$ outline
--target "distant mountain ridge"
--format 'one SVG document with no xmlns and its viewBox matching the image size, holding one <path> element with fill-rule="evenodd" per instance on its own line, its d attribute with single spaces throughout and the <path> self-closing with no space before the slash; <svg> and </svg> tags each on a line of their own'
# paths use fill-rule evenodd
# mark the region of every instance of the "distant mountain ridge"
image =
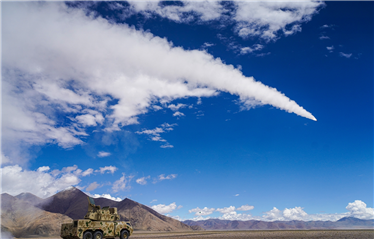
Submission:
<svg viewBox="0 0 374 239">
<path fill-rule="evenodd" d="M 56 194 L 46 199 L 42 199 L 30 193 L 22 193 L 14 197 L 6 193 L 1 194 L 1 226 L 2 236 L 7 236 L 10 234 L 16 237 L 31 237 L 29 236 L 43 237 L 50 236 L 54 237 L 59 236 L 62 223 L 72 222 L 73 219 L 83 219 L 88 209 L 88 204 L 87 195 L 76 188 L 72 187 Z M 139 230 L 162 231 L 181 231 L 204 230 L 197 226 L 191 227 L 175 219 L 162 215 L 150 208 L 127 198 L 120 202 L 104 198 L 95 198 L 95 205 L 117 207 L 121 220 L 129 220 L 135 229 Z"/>
<path fill-rule="evenodd" d="M 212 219 L 197 221 L 188 220 L 182 221 L 186 224 L 190 226 L 199 226 L 206 230 L 275 230 L 296 229 L 300 230 L 321 229 L 374 229 L 374 220 L 365 220 L 352 217 L 345 217 L 335 222 L 329 221 L 300 221 L 296 220 L 288 221 L 276 221 L 270 222 L 254 220 L 243 221 L 233 220 L 234 221 L 228 220 Z"/>
<path fill-rule="evenodd" d="M 61 224 L 64 223 L 72 222 L 72 219 L 62 214 L 47 212 L 34 206 L 23 199 L 25 199 L 35 203 L 35 195 L 22 195 L 18 198 L 5 193 L 1 194 L 1 225 L 2 237 L 4 237 L 3 233 L 6 232 L 11 234 L 15 237 L 29 237 L 30 235 L 47 236 L 54 236 L 60 234 Z"/>
<path fill-rule="evenodd" d="M 104 198 L 95 198 L 95 204 L 102 207 L 104 206 L 117 207 L 119 216 L 120 214 L 122 220 L 129 220 L 135 229 L 139 230 L 162 231 L 176 231 L 201 230 L 201 228 L 194 226 L 193 228 L 177 220 L 163 215 L 148 207 L 127 198 L 119 202 Z M 35 204 L 36 207 L 48 212 L 62 214 L 74 219 L 83 219 L 86 213 L 87 213 L 88 205 L 87 195 L 75 187 L 70 188 L 62 191 L 48 198 L 39 200 L 36 196 L 25 193 L 17 196 L 29 204 Z"/>
</svg>

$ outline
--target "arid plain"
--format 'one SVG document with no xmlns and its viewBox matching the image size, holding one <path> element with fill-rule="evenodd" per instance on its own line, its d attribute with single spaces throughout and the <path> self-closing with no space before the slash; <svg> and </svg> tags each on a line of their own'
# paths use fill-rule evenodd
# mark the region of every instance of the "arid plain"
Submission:
<svg viewBox="0 0 374 239">
<path fill-rule="evenodd" d="M 215 239 L 228 238 L 243 239 L 247 238 L 254 239 L 281 239 L 289 238 L 294 239 L 306 238 L 304 239 L 315 238 L 322 238 L 329 239 L 333 238 L 354 239 L 370 239 L 374 238 L 374 230 L 254 230 L 250 231 L 201 231 L 169 232 L 158 232 L 136 231 L 133 234 L 129 239 L 136 238 L 162 238 L 173 239 L 196 238 L 206 238 Z M 35 239 L 61 239 L 58 237 L 41 237 L 37 238 L 33 237 Z M 27 239 L 25 238 L 19 238 L 22 239 Z"/>
</svg>

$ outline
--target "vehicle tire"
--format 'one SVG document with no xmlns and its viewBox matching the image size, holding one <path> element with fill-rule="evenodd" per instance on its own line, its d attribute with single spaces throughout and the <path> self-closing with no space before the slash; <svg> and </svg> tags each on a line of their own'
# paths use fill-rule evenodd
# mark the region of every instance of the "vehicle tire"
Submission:
<svg viewBox="0 0 374 239">
<path fill-rule="evenodd" d="M 94 231 L 93 238 L 94 239 L 102 239 L 103 237 L 103 235 L 101 231 L 96 231 L 95 233 Z"/>
<path fill-rule="evenodd" d="M 93 235 L 91 231 L 86 231 L 85 233 L 84 231 L 83 238 L 84 239 L 93 239 Z"/>
<path fill-rule="evenodd" d="M 122 230 L 120 235 L 120 239 L 128 239 L 129 236 L 129 232 L 126 230 Z"/>
</svg>

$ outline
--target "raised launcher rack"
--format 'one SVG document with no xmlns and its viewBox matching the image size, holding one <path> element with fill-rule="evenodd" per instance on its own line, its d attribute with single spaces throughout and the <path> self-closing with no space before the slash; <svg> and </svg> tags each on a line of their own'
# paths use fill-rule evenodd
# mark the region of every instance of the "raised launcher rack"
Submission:
<svg viewBox="0 0 374 239">
<path fill-rule="evenodd" d="M 112 208 L 108 207 L 110 206 L 101 208 L 99 205 L 95 205 L 93 198 L 89 197 L 88 196 L 89 207 L 88 205 L 88 210 L 84 218 L 87 219 L 89 219 L 93 221 L 116 221 L 120 219 L 120 217 L 117 212 L 117 208 L 115 207 Z"/>
</svg>

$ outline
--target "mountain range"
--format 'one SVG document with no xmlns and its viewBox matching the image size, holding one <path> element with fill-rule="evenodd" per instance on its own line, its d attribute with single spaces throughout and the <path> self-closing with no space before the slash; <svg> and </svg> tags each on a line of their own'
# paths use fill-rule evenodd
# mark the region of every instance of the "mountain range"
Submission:
<svg viewBox="0 0 374 239">
<path fill-rule="evenodd" d="M 48 236 L 59 236 L 62 223 L 72 222 L 75 219 L 83 219 L 87 211 L 88 207 L 87 195 L 75 187 L 71 187 L 45 199 L 40 198 L 30 193 L 22 193 L 16 196 L 12 196 L 6 193 L 1 194 L 1 225 L 2 237 L 7 233 L 17 237 Z M 188 220 L 181 222 L 172 218 L 163 215 L 148 207 L 127 198 L 119 202 L 104 198 L 95 198 L 95 205 L 117 207 L 121 220 L 129 220 L 135 230 L 162 231 L 181 231 L 204 230 L 256 230 L 309 229 L 373 229 L 374 220 L 363 220 L 351 217 L 343 218 L 335 222 L 329 221 L 277 221 L 269 222 L 253 220 L 245 221 L 212 219 L 197 221 Z"/>
<path fill-rule="evenodd" d="M 6 193 L 1 194 L 1 226 L 2 232 L 8 232 L 16 237 L 43 236 L 58 236 L 60 233 L 61 223 L 70 222 L 75 219 L 83 219 L 88 209 L 88 204 L 87 195 L 75 187 L 71 187 L 45 199 L 42 199 L 30 193 L 22 193 L 14 197 Z M 129 220 L 135 230 L 164 231 L 180 231 L 203 230 L 198 226 L 189 226 L 177 220 L 163 215 L 148 207 L 127 198 L 119 202 L 104 198 L 96 198 L 95 205 L 117 207 L 121 220 Z"/>
<path fill-rule="evenodd" d="M 284 230 L 293 229 L 300 230 L 323 229 L 374 229 L 374 220 L 364 220 L 352 217 L 345 217 L 335 222 L 331 221 L 300 221 L 296 220 L 288 221 L 276 221 L 270 222 L 255 220 L 242 221 L 234 220 L 228 220 L 212 219 L 197 221 L 188 220 L 182 221 L 186 224 L 192 226 L 199 226 L 206 230 Z"/>
</svg>

